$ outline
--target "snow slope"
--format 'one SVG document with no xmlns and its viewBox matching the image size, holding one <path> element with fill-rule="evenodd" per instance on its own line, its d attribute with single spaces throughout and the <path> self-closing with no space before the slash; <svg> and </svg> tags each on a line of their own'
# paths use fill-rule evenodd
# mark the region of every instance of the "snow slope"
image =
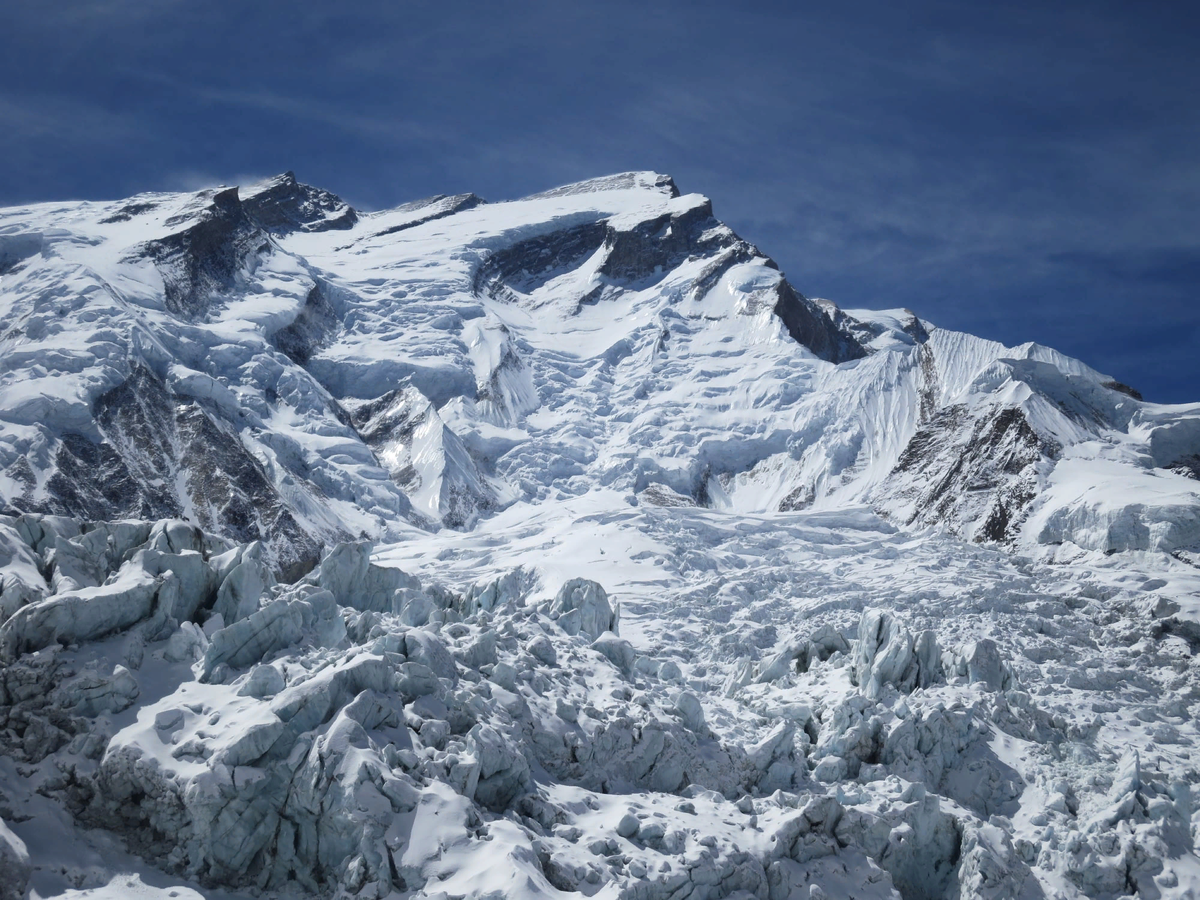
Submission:
<svg viewBox="0 0 1200 900">
<path fill-rule="evenodd" d="M 800 295 L 770 259 L 714 218 L 710 202 L 653 173 L 623 173 L 500 204 L 461 194 L 367 214 L 287 174 L 249 188 L 0 209 L 0 862 L 37 897 L 313 896 L 882 897 L 1191 897 L 1200 889 L 1192 802 L 1200 629 L 1200 405 L 1153 405 L 1089 366 L 1034 343 L 1011 347 L 939 328 L 908 310 L 848 310 Z M 80 849 L 67 855 L 56 838 L 66 830 Z"/>
</svg>

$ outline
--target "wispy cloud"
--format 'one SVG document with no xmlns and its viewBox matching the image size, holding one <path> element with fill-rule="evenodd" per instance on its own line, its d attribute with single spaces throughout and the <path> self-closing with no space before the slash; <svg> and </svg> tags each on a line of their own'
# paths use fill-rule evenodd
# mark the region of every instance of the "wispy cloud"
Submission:
<svg viewBox="0 0 1200 900">
<path fill-rule="evenodd" d="M 289 118 L 366 138 L 375 139 L 436 142 L 444 138 L 444 132 L 396 114 L 384 106 L 377 113 L 360 111 L 352 107 L 338 106 L 310 96 L 282 94 L 262 87 L 227 88 L 185 82 L 159 73 L 125 70 L 139 78 L 174 90 L 192 102 L 236 107 Z"/>
<path fill-rule="evenodd" d="M 273 175 L 258 173 L 243 173 L 230 176 L 197 169 L 185 169 L 169 173 L 164 177 L 163 190 L 192 192 L 219 186 L 237 186 L 244 187 L 264 181 Z"/>
<path fill-rule="evenodd" d="M 0 95 L 0 146 L 21 146 L 33 141 L 49 140 L 66 141 L 72 144 L 115 144 L 132 138 L 139 131 L 136 120 L 124 113 L 114 111 L 96 102 L 51 94 L 41 94 L 7 91 Z"/>
</svg>

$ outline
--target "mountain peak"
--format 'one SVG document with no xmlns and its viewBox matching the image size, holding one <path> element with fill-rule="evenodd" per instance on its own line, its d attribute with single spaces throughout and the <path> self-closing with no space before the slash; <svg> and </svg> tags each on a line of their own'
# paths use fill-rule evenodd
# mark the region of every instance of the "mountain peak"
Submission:
<svg viewBox="0 0 1200 900">
<path fill-rule="evenodd" d="M 241 195 L 242 203 L 248 215 L 267 231 L 277 234 L 285 234 L 297 231 L 311 232 L 349 229 L 358 221 L 358 214 L 352 207 L 334 193 L 298 182 L 293 171 L 289 171 L 245 188 Z"/>
<path fill-rule="evenodd" d="M 672 198 L 680 196 L 680 192 L 671 176 L 650 171 L 632 171 L 589 179 L 565 185 L 524 197 L 525 200 L 572 196 L 583 194 L 617 191 L 642 190 L 662 194 Z"/>
</svg>

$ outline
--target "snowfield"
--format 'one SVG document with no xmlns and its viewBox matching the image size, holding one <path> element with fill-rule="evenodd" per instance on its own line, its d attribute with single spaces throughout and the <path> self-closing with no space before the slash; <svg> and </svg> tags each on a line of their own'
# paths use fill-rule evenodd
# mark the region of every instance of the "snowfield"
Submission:
<svg viewBox="0 0 1200 900">
<path fill-rule="evenodd" d="M 1180 898 L 1200 896 L 1196 845 L 1200 682 L 1200 405 L 1158 406 L 1085 364 L 1034 343 L 1011 347 L 939 328 L 908 310 L 845 310 L 798 293 L 771 260 L 715 219 L 709 201 L 654 173 L 625 173 L 494 205 L 468 193 L 366 214 L 288 174 L 253 187 L 0 210 L 0 898 L 472 897 L 727 898 Z"/>
</svg>

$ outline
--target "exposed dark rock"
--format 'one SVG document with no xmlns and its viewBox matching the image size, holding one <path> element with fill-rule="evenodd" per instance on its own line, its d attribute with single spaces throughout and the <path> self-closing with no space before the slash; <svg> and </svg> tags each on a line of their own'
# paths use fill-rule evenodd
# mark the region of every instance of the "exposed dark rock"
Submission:
<svg viewBox="0 0 1200 900">
<path fill-rule="evenodd" d="M 399 206 L 393 212 L 413 211 L 429 207 L 427 214 L 385 229 L 371 236 L 377 238 L 393 234 L 476 207 L 487 202 L 473 193 L 451 196 L 439 195 Z"/>
<path fill-rule="evenodd" d="M 783 322 L 792 338 L 809 349 L 819 358 L 838 363 L 860 358 L 866 355 L 866 350 L 851 336 L 840 331 L 824 310 L 792 288 L 786 280 L 781 280 L 776 289 L 778 298 L 773 311 Z"/>
<path fill-rule="evenodd" d="M 380 449 L 386 442 L 398 441 L 406 444 L 411 442 L 412 433 L 423 421 L 429 409 L 429 402 L 414 389 L 398 388 L 356 407 L 350 415 L 351 424 L 367 444 L 375 450 Z M 402 485 L 408 482 L 401 472 L 392 472 L 393 479 Z"/>
<path fill-rule="evenodd" d="M 349 229 L 359 220 L 356 211 L 340 198 L 330 192 L 297 182 L 294 173 L 289 171 L 265 184 L 262 188 L 246 196 L 242 202 L 246 213 L 263 229 L 273 234 L 287 234 L 297 231 L 314 232 Z"/>
<path fill-rule="evenodd" d="M 712 256 L 739 241 L 734 233 L 720 225 L 713 216 L 711 204 L 707 202 L 679 213 L 667 214 L 642 222 L 628 230 L 619 230 L 610 226 L 605 236 L 606 256 L 599 273 L 621 283 L 640 285 L 657 281 L 688 258 Z"/>
<path fill-rule="evenodd" d="M 442 525 L 456 529 L 470 527 L 482 512 L 496 508 L 496 498 L 483 479 L 475 461 L 457 436 L 438 420 L 430 424 L 430 417 L 437 419 L 437 413 L 430 401 L 411 385 L 406 385 L 353 408 L 350 414 L 351 427 L 355 428 L 396 484 L 411 495 L 421 490 L 429 473 L 422 474 L 414 464 L 414 454 L 422 452 L 443 456 L 443 463 L 437 475 L 441 480 L 436 506 Z M 417 429 L 429 425 L 419 447 L 414 447 Z"/>
<path fill-rule="evenodd" d="M 815 490 L 809 485 L 803 484 L 798 486 L 788 493 L 780 503 L 779 508 L 780 512 L 800 511 L 811 506 L 815 499 Z"/>
<path fill-rule="evenodd" d="M 253 257 L 270 249 L 269 237 L 247 216 L 236 187 L 199 194 L 206 205 L 168 220 L 167 225 L 192 223 L 182 231 L 141 245 L 142 251 L 156 263 L 164 281 L 165 305 L 170 312 L 189 320 L 201 319 L 207 313 L 211 295 L 231 289 L 237 274 Z"/>
<path fill-rule="evenodd" d="M 0 274 L 10 271 L 27 259 L 41 252 L 44 242 L 43 234 L 38 233 L 26 233 L 22 234 L 8 234 L 0 235 Z"/>
<path fill-rule="evenodd" d="M 261 540 L 269 545 L 284 579 L 306 572 L 320 553 L 320 541 L 300 527 L 262 468 L 231 428 L 199 400 L 174 395 L 151 371 L 138 366 L 127 381 L 98 398 L 93 411 L 103 439 L 97 442 L 78 434 L 64 435 L 56 455 L 56 470 L 47 483 L 48 501 L 39 505 L 39 511 L 88 519 L 193 517 L 196 525 L 241 542 Z"/>
<path fill-rule="evenodd" d="M 1195 479 L 1200 480 L 1200 455 L 1192 455 L 1192 456 L 1181 458 L 1169 467 L 1172 471 L 1178 474 Z"/>
<path fill-rule="evenodd" d="M 605 222 L 592 222 L 518 242 L 510 247 L 492 254 L 476 272 L 474 286 L 476 293 L 488 293 L 504 299 L 512 299 L 511 290 L 529 293 L 559 274 L 578 267 L 604 244 L 607 231 Z"/>
<path fill-rule="evenodd" d="M 37 476 L 27 458 L 21 456 L 9 466 L 5 473 L 14 483 L 21 486 L 21 493 L 8 498 L 11 510 L 2 514 L 17 514 L 21 511 L 31 509 L 36 505 L 32 499 L 37 486 Z"/>
<path fill-rule="evenodd" d="M 290 325 L 274 333 L 271 337 L 273 345 L 295 363 L 304 366 L 315 352 L 328 344 L 340 325 L 336 312 L 327 298 L 322 284 L 318 282 L 312 289 L 299 313 Z"/>
<path fill-rule="evenodd" d="M 524 368 L 524 364 L 511 340 L 505 340 L 501 346 L 499 357 L 492 370 L 488 381 L 477 389 L 476 400 L 480 402 L 490 402 L 494 408 L 513 416 L 518 415 L 520 411 L 511 409 L 508 393 L 503 386 L 505 378 L 519 375 Z M 501 326 L 502 333 L 507 337 L 511 334 L 506 326 Z"/>
<path fill-rule="evenodd" d="M 913 435 L 891 475 L 892 485 L 915 502 L 906 524 L 918 523 L 928 524 L 978 520 L 982 523 L 975 535 L 976 540 L 1006 541 L 1012 538 L 1038 488 L 1038 464 L 1057 455 L 1060 448 L 1036 434 L 1019 408 L 1002 407 L 989 414 L 974 414 L 962 405 L 942 409 Z M 964 503 L 976 506 L 976 515 L 954 515 Z"/>
<path fill-rule="evenodd" d="M 905 310 L 911 315 L 911 320 L 905 323 L 902 329 L 905 333 L 909 334 L 918 343 L 925 344 L 929 339 L 929 334 L 920 319 L 916 315 L 909 310 Z"/>
<path fill-rule="evenodd" d="M 575 299 L 577 308 L 599 302 L 608 290 L 645 289 L 689 259 L 712 259 L 689 290 L 695 296 L 707 293 L 732 266 L 758 259 L 777 270 L 776 264 L 716 219 L 708 201 L 680 212 L 665 214 L 622 230 L 605 221 L 588 223 L 523 241 L 491 255 L 475 274 L 474 291 L 512 302 L 564 273 L 577 268 L 602 249 L 605 257 L 596 271 L 602 282 Z M 821 307 L 796 292 L 784 279 L 780 281 L 773 310 L 783 321 L 793 339 L 812 350 L 820 358 L 837 363 L 866 356 L 866 352 L 848 329 L 840 329 Z"/>
<path fill-rule="evenodd" d="M 157 203 L 145 201 L 136 201 L 123 204 L 116 212 L 99 220 L 99 224 L 110 224 L 128 221 L 137 216 L 157 208 Z"/>
<path fill-rule="evenodd" d="M 116 449 L 107 441 L 96 443 L 81 434 L 66 434 L 62 438 L 55 460 L 56 470 L 47 483 L 47 492 L 52 500 L 45 511 L 82 518 L 97 519 L 107 515 L 114 517 L 173 517 L 181 514 L 178 502 L 169 494 L 156 490 L 153 484 L 147 492 L 137 481 Z"/>
<path fill-rule="evenodd" d="M 1107 388 L 1127 395 L 1138 401 L 1143 401 L 1144 399 L 1142 394 L 1134 388 L 1118 381 L 1113 380 L 1102 383 L 1102 386 Z"/>
<path fill-rule="evenodd" d="M 693 507 L 697 504 L 693 497 L 680 494 L 664 484 L 652 483 L 638 494 L 639 501 L 652 506 L 667 508 Z"/>
</svg>

